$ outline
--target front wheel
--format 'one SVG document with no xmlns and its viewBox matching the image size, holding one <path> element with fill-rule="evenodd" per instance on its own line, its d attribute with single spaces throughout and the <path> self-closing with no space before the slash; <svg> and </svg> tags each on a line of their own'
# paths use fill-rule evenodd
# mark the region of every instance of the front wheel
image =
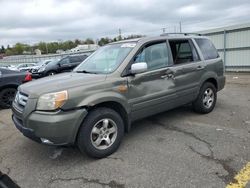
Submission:
<svg viewBox="0 0 250 188">
<path fill-rule="evenodd" d="M 107 156 L 115 152 L 118 148 L 120 144 L 124 134 L 124 125 L 123 121 L 121 117 L 117 112 L 113 110 L 108 108 L 101 107 L 91 111 L 84 121 L 79 131 L 77 139 L 77 144 L 81 152 L 85 152 L 88 155 L 95 158 L 102 158 Z"/>
<path fill-rule="evenodd" d="M 47 76 L 53 76 L 57 73 L 54 71 L 49 71 L 47 74 Z"/>
<path fill-rule="evenodd" d="M 5 88 L 7 89 L 2 89 L 4 90 L 0 91 L 0 107 L 3 108 L 10 108 L 15 97 L 16 91 L 16 89 L 14 88 Z"/>
<path fill-rule="evenodd" d="M 211 82 L 207 82 L 205 83 L 204 83 L 200 90 L 200 92 L 197 98 L 193 103 L 193 107 L 195 112 L 201 113 L 205 114 L 211 112 L 214 108 L 216 103 L 217 97 L 217 91 L 214 85 L 215 84 L 209 83 Z"/>
</svg>

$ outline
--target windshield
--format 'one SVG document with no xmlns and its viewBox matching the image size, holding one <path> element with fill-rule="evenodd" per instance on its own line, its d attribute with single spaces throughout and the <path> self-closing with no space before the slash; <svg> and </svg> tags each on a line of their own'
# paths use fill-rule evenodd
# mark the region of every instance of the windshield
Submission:
<svg viewBox="0 0 250 188">
<path fill-rule="evenodd" d="M 96 73 L 104 74 L 113 72 L 122 62 L 127 56 L 131 50 L 135 47 L 136 43 L 122 43 L 118 44 L 114 44 L 105 46 L 99 49 L 93 54 L 79 65 L 74 71 L 75 72 Z"/>
</svg>

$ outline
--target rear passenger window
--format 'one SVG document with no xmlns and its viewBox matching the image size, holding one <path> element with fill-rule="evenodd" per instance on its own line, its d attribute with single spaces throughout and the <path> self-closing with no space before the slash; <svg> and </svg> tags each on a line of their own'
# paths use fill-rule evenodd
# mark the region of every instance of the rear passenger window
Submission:
<svg viewBox="0 0 250 188">
<path fill-rule="evenodd" d="M 202 53 L 205 60 L 214 59 L 219 57 L 219 55 L 216 49 L 210 40 L 206 39 L 195 39 L 195 40 L 199 47 Z"/>
<path fill-rule="evenodd" d="M 169 43 L 170 45 L 173 58 L 174 64 L 179 64 L 191 62 L 196 61 L 200 60 L 199 59 L 198 55 L 195 48 L 194 48 L 193 44 L 188 41 L 190 40 L 170 40 Z"/>
<path fill-rule="evenodd" d="M 81 62 L 81 61 L 80 57 L 76 56 L 77 57 L 70 57 L 71 64 L 72 63 Z"/>
<path fill-rule="evenodd" d="M 71 63 L 69 62 L 69 58 L 64 58 L 66 59 L 61 59 L 63 60 L 59 61 L 61 65 L 67 64 Z"/>
<path fill-rule="evenodd" d="M 148 66 L 148 69 L 149 71 L 154 70 L 165 67 L 169 65 L 169 59 L 167 47 L 166 42 L 161 42 L 163 43 L 151 44 L 145 47 L 144 48 L 134 59 L 134 63 L 142 62 L 146 62 Z"/>
</svg>

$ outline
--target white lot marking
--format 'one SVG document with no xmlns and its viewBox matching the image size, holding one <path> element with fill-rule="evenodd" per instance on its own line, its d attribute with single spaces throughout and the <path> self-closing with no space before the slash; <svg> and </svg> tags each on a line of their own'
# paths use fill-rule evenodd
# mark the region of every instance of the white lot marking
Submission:
<svg viewBox="0 0 250 188">
<path fill-rule="evenodd" d="M 51 159 L 55 159 L 59 157 L 59 155 L 60 157 L 63 151 L 63 148 L 55 148 L 53 151 L 52 155 L 50 157 Z"/>
<path fill-rule="evenodd" d="M 219 128 L 215 129 L 218 131 L 222 131 L 224 129 Z"/>
</svg>

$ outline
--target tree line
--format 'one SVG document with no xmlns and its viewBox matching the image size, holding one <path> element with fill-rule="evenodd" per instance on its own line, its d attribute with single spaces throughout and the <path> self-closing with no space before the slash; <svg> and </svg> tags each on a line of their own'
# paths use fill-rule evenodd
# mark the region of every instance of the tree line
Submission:
<svg viewBox="0 0 250 188">
<path fill-rule="evenodd" d="M 73 40 L 69 40 L 61 42 L 38 42 L 40 43 L 34 45 L 30 45 L 22 43 L 17 43 L 13 46 L 11 48 L 8 44 L 6 49 L 3 45 L 2 45 L 0 49 L 0 54 L 3 54 L 7 56 L 12 55 L 32 54 L 34 54 L 34 49 L 38 49 L 40 50 L 42 54 L 52 53 L 56 53 L 57 50 L 65 50 L 63 51 L 69 50 L 78 46 L 78 45 L 85 44 L 93 44 L 97 43 L 100 47 L 101 46 L 105 45 L 111 42 L 114 42 L 127 39 L 130 39 L 143 37 L 143 35 L 130 35 L 126 37 L 123 37 L 119 36 L 114 38 L 105 37 L 101 38 L 95 42 L 92 38 L 88 38 L 84 40 L 77 39 Z"/>
</svg>

